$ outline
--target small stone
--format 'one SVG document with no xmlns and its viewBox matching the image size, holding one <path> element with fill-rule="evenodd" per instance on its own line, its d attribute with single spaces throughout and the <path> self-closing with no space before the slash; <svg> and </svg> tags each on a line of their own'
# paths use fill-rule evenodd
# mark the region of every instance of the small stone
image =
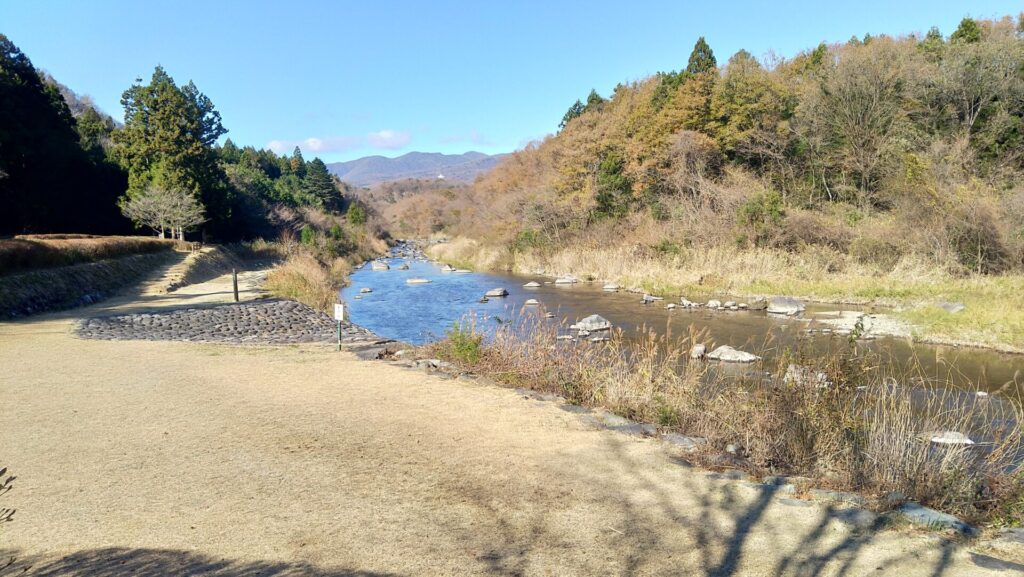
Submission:
<svg viewBox="0 0 1024 577">
<path fill-rule="evenodd" d="M 706 354 L 706 345 L 702 344 L 695 344 L 690 351 L 690 359 L 702 359 Z"/>
</svg>

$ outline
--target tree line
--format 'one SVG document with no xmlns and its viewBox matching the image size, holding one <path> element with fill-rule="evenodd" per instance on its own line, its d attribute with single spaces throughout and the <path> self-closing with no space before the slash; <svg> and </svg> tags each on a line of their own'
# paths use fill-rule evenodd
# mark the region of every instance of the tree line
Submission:
<svg viewBox="0 0 1024 577">
<path fill-rule="evenodd" d="M 40 232 L 126 233 L 143 226 L 181 239 L 190 230 L 200 230 L 203 237 L 225 240 L 274 235 L 273 206 L 280 204 L 332 212 L 348 209 L 353 204 L 344 197 L 345 186 L 331 175 L 319 157 L 307 162 L 297 146 L 290 156 L 248 146 L 240 148 L 229 139 L 217 144 L 227 131 L 213 102 L 191 82 L 180 85 L 159 65 L 146 83 L 139 78 L 123 93 L 124 121 L 118 122 L 44 72 L 39 71 L 10 39 L 0 34 L 0 194 L 5 210 L 0 213 L 0 235 Z M 356 207 L 354 220 L 366 220 L 362 207 Z"/>
</svg>

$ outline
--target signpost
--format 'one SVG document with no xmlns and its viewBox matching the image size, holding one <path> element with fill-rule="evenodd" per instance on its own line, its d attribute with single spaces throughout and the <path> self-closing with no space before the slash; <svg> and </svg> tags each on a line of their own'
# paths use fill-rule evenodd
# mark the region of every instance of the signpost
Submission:
<svg viewBox="0 0 1024 577">
<path fill-rule="evenodd" d="M 342 322 L 344 319 L 344 305 L 337 303 L 334 306 L 334 319 L 336 320 L 337 330 L 337 338 L 336 351 L 340 351 L 341 347 L 341 332 Z"/>
</svg>

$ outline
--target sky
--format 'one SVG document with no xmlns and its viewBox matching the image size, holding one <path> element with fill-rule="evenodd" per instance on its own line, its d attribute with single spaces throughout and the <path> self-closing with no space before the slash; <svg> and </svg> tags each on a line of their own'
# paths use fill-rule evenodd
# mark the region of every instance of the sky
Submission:
<svg viewBox="0 0 1024 577">
<path fill-rule="evenodd" d="M 704 35 L 722 64 L 740 48 L 762 57 L 772 52 L 788 58 L 823 41 L 842 42 L 854 35 L 923 33 L 935 25 L 947 36 L 964 16 L 987 18 L 1018 14 L 1024 6 L 1017 2 L 989 0 L 954 1 L 709 1 L 569 1 L 545 0 L 467 1 L 191 0 L 0 0 L 0 29 L 39 67 L 120 120 L 120 96 L 138 77 L 147 81 L 158 63 L 182 85 L 191 80 L 214 102 L 234 143 L 290 152 L 297 144 L 307 159 L 317 155 L 329 163 L 375 154 L 393 157 L 411 151 L 458 153 L 473 150 L 489 153 L 509 152 L 555 131 L 567 107 L 594 88 L 607 97 L 617 83 L 638 80 L 657 72 L 684 68 L 695 40 Z"/>
</svg>

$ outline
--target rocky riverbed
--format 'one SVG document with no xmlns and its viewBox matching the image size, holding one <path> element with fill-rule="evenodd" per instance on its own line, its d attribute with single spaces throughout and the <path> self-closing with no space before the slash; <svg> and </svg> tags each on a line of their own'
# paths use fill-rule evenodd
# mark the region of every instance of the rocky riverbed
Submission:
<svg viewBox="0 0 1024 577">
<path fill-rule="evenodd" d="M 175 310 L 166 312 L 154 312 L 89 318 L 81 320 L 75 332 L 82 338 L 110 340 L 127 340 L 180 341 L 215 343 L 268 345 L 310 343 L 333 343 L 336 339 L 336 322 L 325 314 L 299 303 L 286 300 L 269 299 L 263 300 Z M 342 326 L 342 343 L 351 346 L 385 341 L 366 329 L 346 322 Z"/>
</svg>

